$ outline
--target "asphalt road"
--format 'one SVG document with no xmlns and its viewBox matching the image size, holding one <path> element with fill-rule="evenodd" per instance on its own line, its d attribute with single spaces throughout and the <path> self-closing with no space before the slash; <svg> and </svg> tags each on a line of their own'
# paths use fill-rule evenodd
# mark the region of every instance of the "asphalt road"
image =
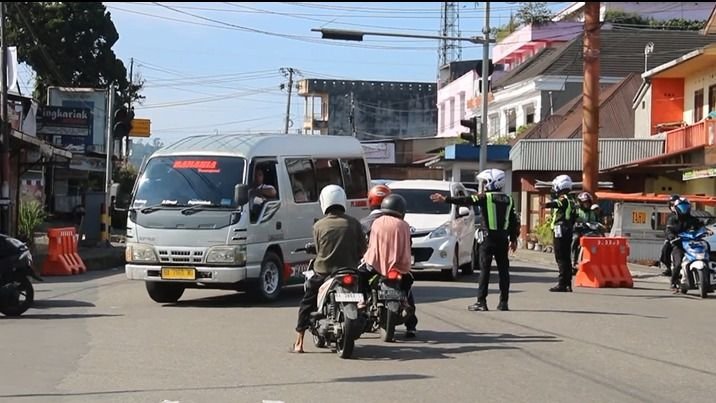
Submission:
<svg viewBox="0 0 716 403">
<path fill-rule="evenodd" d="M 397 343 L 383 343 L 373 334 L 359 340 L 352 360 L 342 360 L 328 350 L 317 350 L 307 342 L 307 354 L 289 354 L 301 288 L 288 289 L 280 302 L 262 306 L 241 293 L 189 290 L 178 304 L 162 305 L 150 301 L 141 282 L 126 281 L 122 270 L 99 271 L 64 279 L 52 278 L 37 286 L 37 306 L 20 319 L 1 319 L 0 402 L 267 402 L 481 402 L 712 402 L 716 400 L 716 300 L 671 295 L 664 281 L 636 281 L 634 289 L 576 289 L 572 294 L 548 293 L 557 273 L 533 264 L 513 263 L 511 312 L 496 311 L 496 285 L 491 286 L 490 312 L 468 312 L 465 307 L 474 301 L 475 276 L 453 283 L 437 281 L 439 276 L 419 275 L 416 290 L 419 320 L 417 340 L 402 340 L 402 328 Z"/>
</svg>

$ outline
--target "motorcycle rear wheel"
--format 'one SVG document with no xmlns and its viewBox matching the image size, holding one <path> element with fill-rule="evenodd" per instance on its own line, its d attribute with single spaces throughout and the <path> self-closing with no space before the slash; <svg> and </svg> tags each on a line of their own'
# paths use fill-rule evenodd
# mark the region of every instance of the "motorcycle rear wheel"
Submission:
<svg viewBox="0 0 716 403">
<path fill-rule="evenodd" d="M 386 308 L 384 312 L 385 312 L 385 322 L 381 329 L 381 337 L 384 342 L 393 342 L 394 338 L 395 330 L 398 319 L 397 314 Z"/>
<path fill-rule="evenodd" d="M 326 346 L 326 342 L 325 338 L 321 337 L 321 336 L 316 334 L 312 334 L 313 342 L 315 347 L 318 348 L 325 348 Z"/>
<path fill-rule="evenodd" d="M 8 305 L 4 306 L 0 306 L 0 312 L 5 315 L 11 317 L 15 317 L 20 316 L 28 310 L 32 305 L 34 301 L 34 289 L 32 283 L 28 278 L 23 276 L 15 280 L 15 288 L 22 298 L 24 295 L 24 300 L 19 301 L 17 304 Z"/>
<path fill-rule="evenodd" d="M 347 359 L 351 358 L 354 348 L 355 342 L 355 338 L 353 334 L 352 335 L 353 330 L 352 319 L 346 319 L 343 325 L 344 331 L 342 336 L 336 343 L 336 351 L 341 359 Z"/>
</svg>

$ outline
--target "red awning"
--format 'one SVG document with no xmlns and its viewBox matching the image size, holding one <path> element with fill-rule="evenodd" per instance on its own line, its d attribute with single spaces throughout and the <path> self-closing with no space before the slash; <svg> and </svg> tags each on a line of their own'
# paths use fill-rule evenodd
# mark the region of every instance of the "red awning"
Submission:
<svg viewBox="0 0 716 403">
<path fill-rule="evenodd" d="M 608 192 L 596 192 L 597 199 L 606 200 L 628 202 L 660 203 L 665 203 L 670 199 L 670 194 L 641 193 L 630 193 Z M 712 196 L 696 195 L 679 195 L 686 198 L 691 202 L 711 206 L 716 206 L 716 197 Z"/>
</svg>

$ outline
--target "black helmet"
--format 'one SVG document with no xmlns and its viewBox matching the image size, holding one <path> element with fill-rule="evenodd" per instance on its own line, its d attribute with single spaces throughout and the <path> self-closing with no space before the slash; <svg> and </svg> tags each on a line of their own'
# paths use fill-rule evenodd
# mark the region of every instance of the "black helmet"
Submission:
<svg viewBox="0 0 716 403">
<path fill-rule="evenodd" d="M 392 193 L 384 198 L 381 204 L 381 209 L 385 214 L 403 218 L 405 214 L 407 204 L 405 198 L 398 194 Z"/>
</svg>

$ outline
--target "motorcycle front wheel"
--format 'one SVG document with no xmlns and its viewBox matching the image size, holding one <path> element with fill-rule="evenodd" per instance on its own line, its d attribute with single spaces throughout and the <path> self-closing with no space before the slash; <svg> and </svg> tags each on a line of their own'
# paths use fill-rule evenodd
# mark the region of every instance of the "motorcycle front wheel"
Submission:
<svg viewBox="0 0 716 403">
<path fill-rule="evenodd" d="M 711 288 L 710 279 L 710 270 L 706 269 L 705 269 L 700 272 L 700 294 L 701 298 L 707 298 L 709 292 Z"/>
<path fill-rule="evenodd" d="M 23 276 L 15 280 L 10 287 L 14 287 L 14 290 L 17 294 L 17 298 L 11 298 L 14 300 L 6 305 L 0 306 L 0 312 L 5 315 L 11 317 L 16 317 L 21 315 L 27 311 L 32 305 L 34 301 L 34 289 L 32 283 L 28 278 Z"/>
</svg>

